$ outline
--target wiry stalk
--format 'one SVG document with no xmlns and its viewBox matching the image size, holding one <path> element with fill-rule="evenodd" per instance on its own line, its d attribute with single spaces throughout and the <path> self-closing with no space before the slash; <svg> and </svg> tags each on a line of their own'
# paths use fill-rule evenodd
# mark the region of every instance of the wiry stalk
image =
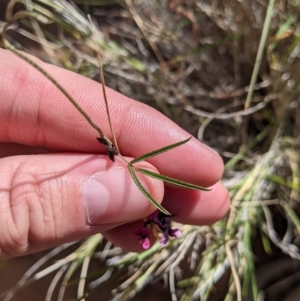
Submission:
<svg viewBox="0 0 300 301">
<path fill-rule="evenodd" d="M 106 112 L 110 128 L 113 137 L 113 141 L 118 153 L 119 155 L 120 153 L 120 151 L 117 143 L 117 139 L 116 139 L 114 130 L 110 115 L 109 106 L 107 98 L 105 85 L 105 81 L 103 73 L 103 66 L 101 58 L 99 46 L 96 39 L 96 35 L 92 21 L 90 15 L 88 15 L 89 20 L 91 25 L 92 32 L 93 34 L 96 46 L 97 57 L 99 68 L 100 79 L 102 86 L 102 91 L 105 103 Z"/>
<path fill-rule="evenodd" d="M 21 52 L 17 50 L 14 46 L 9 43 L 4 37 L 5 32 L 3 31 L 2 36 L 3 34 L 3 40 L 4 46 L 20 58 L 28 63 L 37 70 L 41 73 L 59 89 L 74 106 L 87 121 L 99 134 L 102 139 L 108 143 L 112 144 L 112 143 L 104 134 L 100 127 L 95 123 L 92 120 L 89 116 L 84 110 L 75 100 L 64 88 L 63 86 L 41 67 L 28 57 Z"/>
</svg>

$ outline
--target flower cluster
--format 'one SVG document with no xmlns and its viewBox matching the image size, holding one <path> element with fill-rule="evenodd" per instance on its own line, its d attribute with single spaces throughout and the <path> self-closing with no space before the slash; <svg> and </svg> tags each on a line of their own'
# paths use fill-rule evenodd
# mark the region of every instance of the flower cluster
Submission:
<svg viewBox="0 0 300 301">
<path fill-rule="evenodd" d="M 160 243 L 163 247 L 167 243 L 170 237 L 177 238 L 181 236 L 181 231 L 178 229 L 171 229 L 171 218 L 175 215 L 167 215 L 157 210 L 146 218 L 143 226 L 138 228 L 134 233 L 139 239 L 139 243 L 142 247 L 142 248 L 146 250 L 150 247 L 150 235 L 153 234 L 158 238 L 158 232 L 161 232 L 162 234 L 160 241 Z"/>
</svg>

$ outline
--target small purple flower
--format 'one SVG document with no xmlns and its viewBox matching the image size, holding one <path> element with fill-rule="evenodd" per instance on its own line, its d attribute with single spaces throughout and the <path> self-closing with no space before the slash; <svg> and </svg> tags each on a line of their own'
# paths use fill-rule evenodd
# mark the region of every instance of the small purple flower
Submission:
<svg viewBox="0 0 300 301">
<path fill-rule="evenodd" d="M 171 218 L 176 215 L 167 215 L 157 210 L 148 216 L 146 221 L 145 221 L 143 226 L 138 228 L 134 232 L 134 234 L 139 237 L 139 243 L 142 247 L 142 248 L 146 250 L 150 247 L 150 240 L 149 238 L 151 234 L 158 238 L 158 231 L 162 233 L 162 238 L 161 236 L 160 243 L 163 247 L 168 241 L 170 236 L 171 237 L 177 238 L 181 236 L 181 231 L 178 229 L 171 229 Z"/>
<path fill-rule="evenodd" d="M 139 237 L 139 243 L 142 247 L 145 250 L 149 249 L 150 245 L 150 241 L 149 237 L 152 233 L 152 232 L 149 228 L 145 227 L 140 227 L 134 231 L 134 235 L 135 235 Z"/>
<path fill-rule="evenodd" d="M 144 223 L 147 225 L 153 223 L 157 225 L 160 229 L 160 230 L 164 231 L 164 229 L 168 228 L 171 224 L 171 217 L 174 215 L 170 216 L 166 215 L 163 213 L 157 210 L 147 217 L 147 221 Z"/>
<path fill-rule="evenodd" d="M 160 241 L 160 243 L 163 247 L 168 241 L 170 236 L 171 237 L 177 238 L 181 237 L 182 234 L 180 230 L 179 229 L 175 229 L 169 228 L 168 230 L 163 233 L 163 236 Z"/>
<path fill-rule="evenodd" d="M 173 215 L 166 215 L 158 210 L 153 213 L 147 217 L 147 222 L 146 220 L 145 225 L 152 223 L 156 224 L 159 228 L 160 230 L 163 234 L 163 236 L 160 241 L 161 245 L 164 246 L 168 241 L 170 236 L 171 237 L 177 238 L 181 236 L 181 231 L 178 229 L 172 229 L 171 226 L 171 218 L 175 216 Z"/>
<path fill-rule="evenodd" d="M 175 228 L 176 229 L 171 229 L 171 233 L 169 233 L 169 236 L 176 238 L 178 238 L 182 236 L 182 233 L 179 229 Z"/>
</svg>

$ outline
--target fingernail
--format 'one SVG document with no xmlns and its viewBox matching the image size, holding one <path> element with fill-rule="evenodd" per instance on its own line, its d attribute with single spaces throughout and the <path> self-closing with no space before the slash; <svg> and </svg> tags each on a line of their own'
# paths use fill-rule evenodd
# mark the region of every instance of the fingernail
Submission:
<svg viewBox="0 0 300 301">
<path fill-rule="evenodd" d="M 89 224 L 96 225 L 119 222 L 126 222 L 136 220 L 142 218 L 148 214 L 149 210 L 149 202 L 134 183 L 127 169 L 123 168 L 116 168 L 114 169 L 104 170 L 92 175 L 86 180 L 84 189 L 86 205 L 87 219 Z M 145 179 L 141 179 L 142 183 L 148 192 L 149 188 Z"/>
</svg>

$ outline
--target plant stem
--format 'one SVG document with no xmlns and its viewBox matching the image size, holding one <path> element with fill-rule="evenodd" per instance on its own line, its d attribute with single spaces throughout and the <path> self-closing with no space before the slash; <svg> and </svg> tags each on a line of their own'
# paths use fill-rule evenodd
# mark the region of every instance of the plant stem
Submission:
<svg viewBox="0 0 300 301">
<path fill-rule="evenodd" d="M 252 74 L 248 92 L 244 108 L 245 110 L 249 108 L 252 99 L 254 88 L 257 78 L 262 58 L 266 43 L 272 17 L 272 14 L 274 6 L 275 0 L 270 0 L 269 3 L 263 28 L 263 29 L 256 58 L 254 68 Z"/>
<path fill-rule="evenodd" d="M 41 73 L 55 85 L 66 97 L 74 106 L 87 121 L 94 129 L 98 132 L 102 139 L 111 143 L 111 141 L 105 136 L 103 132 L 97 124 L 95 124 L 89 116 L 75 100 L 55 79 L 42 68 L 27 56 L 18 50 L 6 40 L 3 38 L 4 45 L 5 47 L 23 60 L 30 64 L 33 67 Z"/>
</svg>

